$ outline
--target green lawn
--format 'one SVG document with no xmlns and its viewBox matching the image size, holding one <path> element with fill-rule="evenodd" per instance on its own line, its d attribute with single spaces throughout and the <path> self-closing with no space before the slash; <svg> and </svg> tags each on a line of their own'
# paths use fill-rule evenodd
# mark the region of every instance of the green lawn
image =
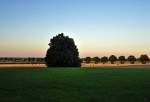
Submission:
<svg viewBox="0 0 150 102">
<path fill-rule="evenodd" d="M 55 69 L 51 69 L 1 69 L 0 72 L 0 102 L 150 102 L 150 69 L 142 68 L 135 69 L 135 68 L 122 69 L 108 68 L 87 69 L 71 68 L 68 69 L 64 68 L 63 69 L 59 68 Z"/>
</svg>

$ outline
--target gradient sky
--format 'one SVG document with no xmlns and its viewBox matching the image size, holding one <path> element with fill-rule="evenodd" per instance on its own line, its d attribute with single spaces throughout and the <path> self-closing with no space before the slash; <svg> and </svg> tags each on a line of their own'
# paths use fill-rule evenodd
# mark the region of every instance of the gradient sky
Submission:
<svg viewBox="0 0 150 102">
<path fill-rule="evenodd" d="M 17 57 L 28 57 L 26 56 L 35 57 L 41 57 L 45 56 L 50 38 L 51 38 L 57 34 L 62 32 L 74 39 L 76 44 L 78 47 L 81 57 L 88 56 L 109 56 L 110 54 L 114 54 L 118 56 L 123 55 L 127 56 L 131 54 L 138 56 L 145 53 L 150 55 L 150 0 L 0 0 L 0 56 L 2 57 L 6 56 Z"/>
</svg>

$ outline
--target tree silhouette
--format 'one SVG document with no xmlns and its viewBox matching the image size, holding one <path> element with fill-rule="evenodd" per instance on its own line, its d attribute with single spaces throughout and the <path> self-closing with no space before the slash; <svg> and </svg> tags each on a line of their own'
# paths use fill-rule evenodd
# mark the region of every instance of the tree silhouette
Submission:
<svg viewBox="0 0 150 102">
<path fill-rule="evenodd" d="M 109 62 L 110 60 L 111 64 L 114 64 L 115 61 L 117 61 L 117 57 L 115 55 L 111 55 L 109 58 Z"/>
<path fill-rule="evenodd" d="M 0 58 L 0 62 L 4 61 L 3 60 L 3 58 Z"/>
<path fill-rule="evenodd" d="M 98 64 L 100 62 L 100 58 L 99 57 L 95 57 L 91 59 L 93 60 L 95 64 Z"/>
<path fill-rule="evenodd" d="M 142 64 L 146 64 L 149 60 L 149 57 L 145 54 L 146 55 L 141 55 L 139 60 L 140 60 Z"/>
<path fill-rule="evenodd" d="M 80 58 L 81 63 L 85 62 L 84 61 L 84 58 Z"/>
<path fill-rule="evenodd" d="M 46 58 L 45 56 L 46 65 L 49 67 L 80 67 L 81 65 L 80 59 L 79 57 L 79 53 L 77 48 L 75 44 L 73 39 L 68 37 L 69 36 L 64 36 L 64 34 L 62 33 L 57 35 L 51 39 L 49 44 L 50 48 L 47 51 Z"/>
<path fill-rule="evenodd" d="M 131 55 L 128 57 L 128 62 L 129 60 L 131 64 L 134 64 L 136 60 L 135 56 Z"/>
<path fill-rule="evenodd" d="M 126 59 L 125 60 L 125 56 L 119 56 L 118 60 L 119 60 L 121 64 L 124 64 Z"/>
<path fill-rule="evenodd" d="M 101 58 L 101 62 L 104 64 L 108 62 L 108 57 L 105 56 Z"/>
<path fill-rule="evenodd" d="M 84 60 L 86 64 L 87 62 L 87 64 L 91 62 L 91 57 L 86 57 Z"/>
</svg>

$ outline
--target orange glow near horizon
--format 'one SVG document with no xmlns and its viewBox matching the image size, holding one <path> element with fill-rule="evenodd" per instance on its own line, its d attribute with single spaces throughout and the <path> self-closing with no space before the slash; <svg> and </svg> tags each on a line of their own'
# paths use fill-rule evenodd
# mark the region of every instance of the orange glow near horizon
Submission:
<svg viewBox="0 0 150 102">
<path fill-rule="evenodd" d="M 130 49 L 126 47 L 121 47 L 121 49 L 118 45 L 118 47 L 111 47 L 109 48 L 106 44 L 106 47 L 102 46 L 104 47 L 99 47 L 98 45 L 92 46 L 84 46 L 81 44 L 80 46 L 79 44 L 77 45 L 78 47 L 80 57 L 84 57 L 88 56 L 92 57 L 97 56 L 101 57 L 104 56 L 109 56 L 113 54 L 114 55 L 118 56 L 123 55 L 125 56 L 134 55 L 138 57 L 142 54 L 145 54 L 150 55 L 150 49 L 147 49 L 143 47 L 143 48 L 141 47 L 140 49 L 136 48 L 137 47 L 131 49 L 130 47 Z M 39 45 L 39 46 L 37 45 L 33 47 L 31 46 L 33 45 L 27 46 L 27 45 L 22 46 L 14 45 L 10 47 L 8 46 L 3 47 L 1 46 L 2 49 L 0 51 L 0 57 L 45 57 L 46 53 L 47 50 L 49 46 L 45 44 L 46 46 Z"/>
<path fill-rule="evenodd" d="M 91 44 L 83 45 L 82 43 L 80 46 L 78 42 L 78 48 L 80 57 L 84 57 L 88 56 L 92 57 L 97 56 L 101 57 L 104 56 L 109 56 L 113 54 L 114 55 L 118 56 L 123 55 L 125 56 L 134 55 L 138 57 L 142 54 L 145 54 L 150 55 L 150 48 L 148 49 L 145 48 L 147 47 L 141 47 L 140 49 L 135 47 L 133 48 L 130 47 L 130 49 L 125 46 L 126 47 L 121 46 L 123 47 L 116 46 L 112 47 L 114 45 L 110 46 L 106 45 L 105 46 L 99 45 L 89 46 L 87 46 Z M 2 49 L 0 51 L 0 57 L 45 57 L 46 53 L 47 50 L 49 46 L 45 44 L 37 45 L 33 45 L 35 46 L 31 45 L 30 46 L 28 45 L 20 46 L 17 44 L 12 44 L 12 46 L 8 47 L 10 46 L 0 46 Z M 43 46 L 44 45 L 46 46 Z"/>
<path fill-rule="evenodd" d="M 86 50 L 86 51 L 84 50 L 83 52 L 83 50 L 79 52 L 80 56 L 80 57 L 84 57 L 88 56 L 92 57 L 97 56 L 101 57 L 104 56 L 109 56 L 113 54 L 114 55 L 119 56 L 123 55 L 125 56 L 134 55 L 138 57 L 142 54 L 146 54 L 149 55 L 149 52 L 147 51 L 130 51 L 130 53 L 126 51 L 120 51 L 110 50 L 112 51 L 106 50 Z M 1 50 L 0 53 L 0 57 L 45 57 L 47 49 L 43 50 L 39 49 L 25 50 L 27 49 L 19 49 L 17 50 L 10 50 L 12 51 L 6 50 Z"/>
</svg>

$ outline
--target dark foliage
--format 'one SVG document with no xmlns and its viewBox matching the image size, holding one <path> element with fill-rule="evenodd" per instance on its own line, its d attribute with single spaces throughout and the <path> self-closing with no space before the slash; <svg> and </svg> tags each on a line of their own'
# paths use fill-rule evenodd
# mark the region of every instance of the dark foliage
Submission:
<svg viewBox="0 0 150 102">
<path fill-rule="evenodd" d="M 45 56 L 46 65 L 49 67 L 79 67 L 81 66 L 81 62 L 79 57 L 79 53 L 77 48 L 75 44 L 73 39 L 68 37 L 69 36 L 64 36 L 62 32 L 61 34 L 59 34 L 51 39 L 49 44 L 50 48 L 47 51 L 46 58 Z"/>
<path fill-rule="evenodd" d="M 125 57 L 126 56 L 119 56 L 118 60 L 119 60 L 121 64 L 124 64 L 126 60 Z"/>
<path fill-rule="evenodd" d="M 136 60 L 136 57 L 132 55 L 128 57 L 128 62 L 129 60 L 131 64 L 134 64 Z"/>
<path fill-rule="evenodd" d="M 98 64 L 100 62 L 100 58 L 99 57 L 95 57 L 91 59 L 93 60 L 95 64 Z"/>
<path fill-rule="evenodd" d="M 149 60 L 149 57 L 145 54 L 146 55 L 141 55 L 140 58 L 140 60 L 142 64 L 146 64 Z"/>
<path fill-rule="evenodd" d="M 80 58 L 81 63 L 85 62 L 84 61 L 84 58 Z"/>
<path fill-rule="evenodd" d="M 108 62 L 108 57 L 105 56 L 101 58 L 101 62 L 104 64 Z"/>
<path fill-rule="evenodd" d="M 90 63 L 91 61 L 91 57 L 87 57 L 84 59 L 85 63 Z"/>
<path fill-rule="evenodd" d="M 112 63 L 110 64 L 114 64 L 117 60 L 117 57 L 115 55 L 111 55 L 109 58 L 109 61 Z"/>
</svg>

